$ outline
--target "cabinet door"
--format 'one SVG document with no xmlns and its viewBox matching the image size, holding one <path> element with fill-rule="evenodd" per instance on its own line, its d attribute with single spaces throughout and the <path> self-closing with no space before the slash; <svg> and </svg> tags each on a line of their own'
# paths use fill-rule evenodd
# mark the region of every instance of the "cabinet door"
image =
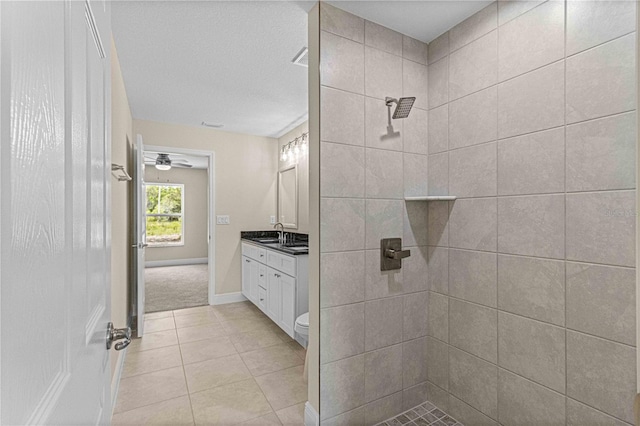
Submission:
<svg viewBox="0 0 640 426">
<path fill-rule="evenodd" d="M 259 277 L 259 265 L 256 261 L 250 260 L 249 264 L 250 266 L 250 298 L 256 305 L 258 302 Z"/>
<path fill-rule="evenodd" d="M 271 268 L 267 268 L 267 314 L 276 324 L 280 324 L 281 314 L 281 273 Z"/>
<path fill-rule="evenodd" d="M 282 274 L 280 278 L 281 294 L 281 318 L 279 324 L 284 331 L 292 337 L 294 337 L 294 326 L 296 318 L 296 311 L 295 307 L 296 295 L 296 280 L 288 275 Z"/>
<path fill-rule="evenodd" d="M 251 278 L 250 273 L 251 273 L 250 268 L 251 260 L 247 257 L 243 255 L 242 266 L 242 294 L 248 299 L 250 299 L 250 282 Z"/>
</svg>

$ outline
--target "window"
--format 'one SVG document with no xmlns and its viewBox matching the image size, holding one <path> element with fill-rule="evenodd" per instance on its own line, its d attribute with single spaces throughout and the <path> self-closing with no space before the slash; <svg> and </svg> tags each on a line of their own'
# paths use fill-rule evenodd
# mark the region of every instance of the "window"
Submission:
<svg viewBox="0 0 640 426">
<path fill-rule="evenodd" d="M 146 184 L 146 218 L 147 242 L 150 247 L 160 247 L 184 245 L 184 228 L 183 219 L 184 197 L 184 185 L 180 184 Z"/>
</svg>

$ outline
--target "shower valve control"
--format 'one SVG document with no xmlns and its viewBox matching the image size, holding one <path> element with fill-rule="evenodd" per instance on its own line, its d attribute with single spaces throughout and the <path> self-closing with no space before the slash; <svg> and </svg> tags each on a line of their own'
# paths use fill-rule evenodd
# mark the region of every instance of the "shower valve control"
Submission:
<svg viewBox="0 0 640 426">
<path fill-rule="evenodd" d="M 381 239 L 380 254 L 381 263 L 380 270 L 384 271 L 401 269 L 402 265 L 402 259 L 409 257 L 411 255 L 410 250 L 402 250 L 402 238 L 388 238 L 386 239 Z"/>
</svg>

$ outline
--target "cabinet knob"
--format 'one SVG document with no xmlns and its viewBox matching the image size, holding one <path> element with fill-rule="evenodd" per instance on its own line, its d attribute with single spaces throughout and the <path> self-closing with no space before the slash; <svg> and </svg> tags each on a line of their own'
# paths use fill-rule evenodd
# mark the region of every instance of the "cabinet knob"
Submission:
<svg viewBox="0 0 640 426">
<path fill-rule="evenodd" d="M 246 259 L 245 258 L 245 262 L 250 263 L 250 260 Z"/>
</svg>

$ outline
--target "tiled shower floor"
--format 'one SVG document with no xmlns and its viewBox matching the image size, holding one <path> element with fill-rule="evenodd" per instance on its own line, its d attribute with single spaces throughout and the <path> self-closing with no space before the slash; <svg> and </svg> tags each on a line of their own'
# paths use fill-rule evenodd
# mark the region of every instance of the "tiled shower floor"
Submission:
<svg viewBox="0 0 640 426">
<path fill-rule="evenodd" d="M 434 426 L 463 426 L 463 425 L 428 401 L 424 403 L 411 409 L 393 418 L 378 424 L 377 426 L 399 426 L 403 425 L 414 426 L 425 426 L 429 425 Z"/>
</svg>

